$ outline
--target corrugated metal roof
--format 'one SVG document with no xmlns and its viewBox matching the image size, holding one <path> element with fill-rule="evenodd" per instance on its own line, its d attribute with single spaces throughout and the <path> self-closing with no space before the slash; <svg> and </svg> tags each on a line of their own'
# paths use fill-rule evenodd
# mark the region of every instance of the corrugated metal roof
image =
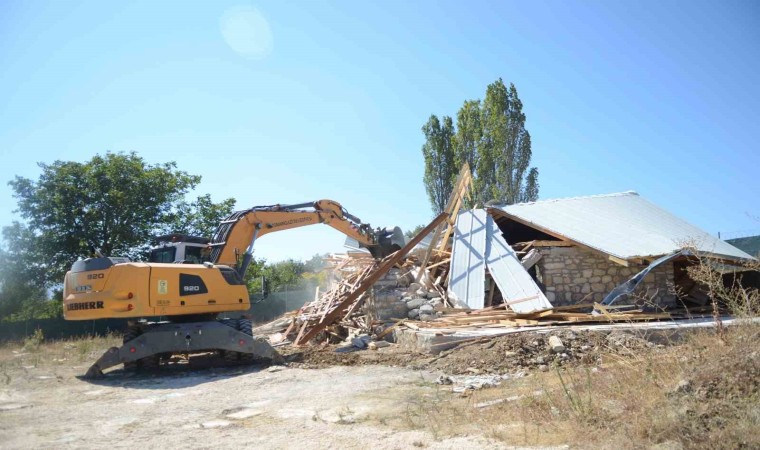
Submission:
<svg viewBox="0 0 760 450">
<path fill-rule="evenodd" d="M 466 306 L 473 309 L 479 309 L 484 307 L 485 297 L 485 263 L 487 232 L 486 224 L 489 217 L 485 210 L 480 209 L 463 212 L 458 215 L 455 226 L 449 274 L 448 291 L 461 306 Z"/>
<path fill-rule="evenodd" d="M 494 220 L 489 216 L 487 222 L 488 235 L 486 257 L 486 264 L 505 301 L 514 312 L 523 313 L 553 307 L 531 276 L 522 265 L 514 251 L 508 244 Z"/>
<path fill-rule="evenodd" d="M 735 258 L 752 258 L 748 254 L 692 225 L 644 199 L 634 192 L 550 200 L 495 207 L 518 220 L 541 229 L 622 259 L 665 255 L 681 249 L 686 243 L 690 243 L 703 252 Z"/>
</svg>

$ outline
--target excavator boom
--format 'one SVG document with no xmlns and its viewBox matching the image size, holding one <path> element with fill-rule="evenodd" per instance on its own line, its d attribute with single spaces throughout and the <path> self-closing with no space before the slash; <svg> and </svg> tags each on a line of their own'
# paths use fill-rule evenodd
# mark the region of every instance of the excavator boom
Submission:
<svg viewBox="0 0 760 450">
<path fill-rule="evenodd" d="M 403 234 L 397 226 L 393 230 L 375 229 L 349 213 L 337 202 L 330 200 L 321 200 L 313 202 L 290 205 L 261 206 L 235 212 L 221 222 L 214 234 L 210 244 L 212 248 L 211 259 L 214 263 L 237 267 L 242 278 L 252 257 L 253 245 L 257 239 L 269 233 L 321 223 L 328 225 L 357 240 L 362 247 L 367 248 L 374 257 L 381 258 L 401 248 L 405 244 Z"/>
</svg>

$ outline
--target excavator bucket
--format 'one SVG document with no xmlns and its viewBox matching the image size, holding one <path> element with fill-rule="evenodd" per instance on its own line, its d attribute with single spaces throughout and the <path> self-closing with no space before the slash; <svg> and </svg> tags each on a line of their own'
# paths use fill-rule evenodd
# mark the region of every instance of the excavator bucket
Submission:
<svg viewBox="0 0 760 450">
<path fill-rule="evenodd" d="M 397 226 L 392 229 L 384 228 L 376 231 L 376 236 L 378 245 L 368 249 L 375 258 L 383 258 L 395 252 L 403 247 L 406 243 L 405 237 L 401 229 Z"/>
</svg>

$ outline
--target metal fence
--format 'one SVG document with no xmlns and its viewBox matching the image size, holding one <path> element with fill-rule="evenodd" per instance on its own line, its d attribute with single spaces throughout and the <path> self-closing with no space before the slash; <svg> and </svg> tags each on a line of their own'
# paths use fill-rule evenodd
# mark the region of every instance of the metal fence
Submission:
<svg viewBox="0 0 760 450">
<path fill-rule="evenodd" d="M 299 290 L 283 291 L 270 293 L 268 297 L 259 303 L 253 304 L 249 312 L 252 316 L 254 323 L 264 323 L 272 320 L 289 311 L 296 310 L 308 302 L 314 299 L 315 292 L 315 288 L 306 288 Z"/>
<path fill-rule="evenodd" d="M 41 329 L 46 339 L 63 339 L 77 337 L 98 335 L 102 336 L 112 332 L 119 332 L 126 328 L 126 319 L 110 319 L 79 321 L 66 321 L 62 318 L 55 319 L 30 319 L 25 321 L 13 322 L 4 322 L 0 323 L 0 341 L 21 340 L 28 336 L 32 335 L 36 329 Z"/>
</svg>

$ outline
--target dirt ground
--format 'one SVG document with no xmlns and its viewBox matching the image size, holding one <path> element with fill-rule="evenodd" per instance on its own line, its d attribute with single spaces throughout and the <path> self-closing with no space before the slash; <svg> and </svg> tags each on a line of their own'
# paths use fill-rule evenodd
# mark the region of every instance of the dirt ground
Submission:
<svg viewBox="0 0 760 450">
<path fill-rule="evenodd" d="M 172 364 L 154 373 L 131 373 L 118 369 L 108 372 L 103 380 L 90 381 L 79 378 L 104 350 L 120 341 L 118 337 L 35 343 L 0 344 L 0 448 L 163 448 L 254 447 L 268 449 L 301 448 L 372 449 L 590 448 L 756 448 L 759 355 L 756 344 L 760 329 L 751 323 L 718 334 L 708 329 L 682 336 L 678 334 L 637 334 L 618 331 L 586 331 L 558 330 L 548 334 L 526 333 L 471 342 L 437 355 L 415 353 L 396 345 L 374 351 L 336 352 L 336 346 L 305 348 L 280 347 L 286 362 L 281 366 L 226 366 L 212 355 Z M 551 335 L 559 336 L 566 348 L 553 352 L 548 342 Z"/>
<path fill-rule="evenodd" d="M 665 347 L 660 341 L 671 344 L 675 336 L 650 335 L 645 338 L 628 332 L 591 331 L 579 332 L 560 330 L 550 333 L 527 333 L 496 337 L 463 344 L 453 349 L 434 355 L 413 352 L 398 345 L 376 351 L 358 351 L 346 353 L 335 352 L 336 346 L 329 346 L 306 349 L 283 348 L 290 367 L 320 368 L 338 365 L 379 365 L 405 367 L 419 370 L 436 371 L 451 375 L 527 372 L 533 370 L 545 370 L 552 366 L 597 365 L 608 355 L 624 355 L 640 351 L 656 352 Z M 547 343 L 550 336 L 560 337 L 566 349 L 560 352 L 553 352 Z"/>
<path fill-rule="evenodd" d="M 27 351 L 19 346 L 5 347 L 0 358 L 0 448 L 152 448 L 161 447 L 184 448 L 254 447 L 259 448 L 370 448 L 397 449 L 414 447 L 441 449 L 481 448 L 503 448 L 502 444 L 479 435 L 443 437 L 427 431 L 415 430 L 409 407 L 422 398 L 450 395 L 450 387 L 434 384 L 437 373 L 383 365 L 333 366 L 311 362 L 293 362 L 290 366 L 205 368 L 194 368 L 175 366 L 153 374 L 129 374 L 120 370 L 110 371 L 104 380 L 88 381 L 78 378 L 107 344 L 101 340 L 94 344 L 75 343 L 43 345 L 37 350 Z M 322 368 L 308 369 L 298 366 L 318 366 Z M 333 352 L 315 352 L 332 356 Z"/>
</svg>

